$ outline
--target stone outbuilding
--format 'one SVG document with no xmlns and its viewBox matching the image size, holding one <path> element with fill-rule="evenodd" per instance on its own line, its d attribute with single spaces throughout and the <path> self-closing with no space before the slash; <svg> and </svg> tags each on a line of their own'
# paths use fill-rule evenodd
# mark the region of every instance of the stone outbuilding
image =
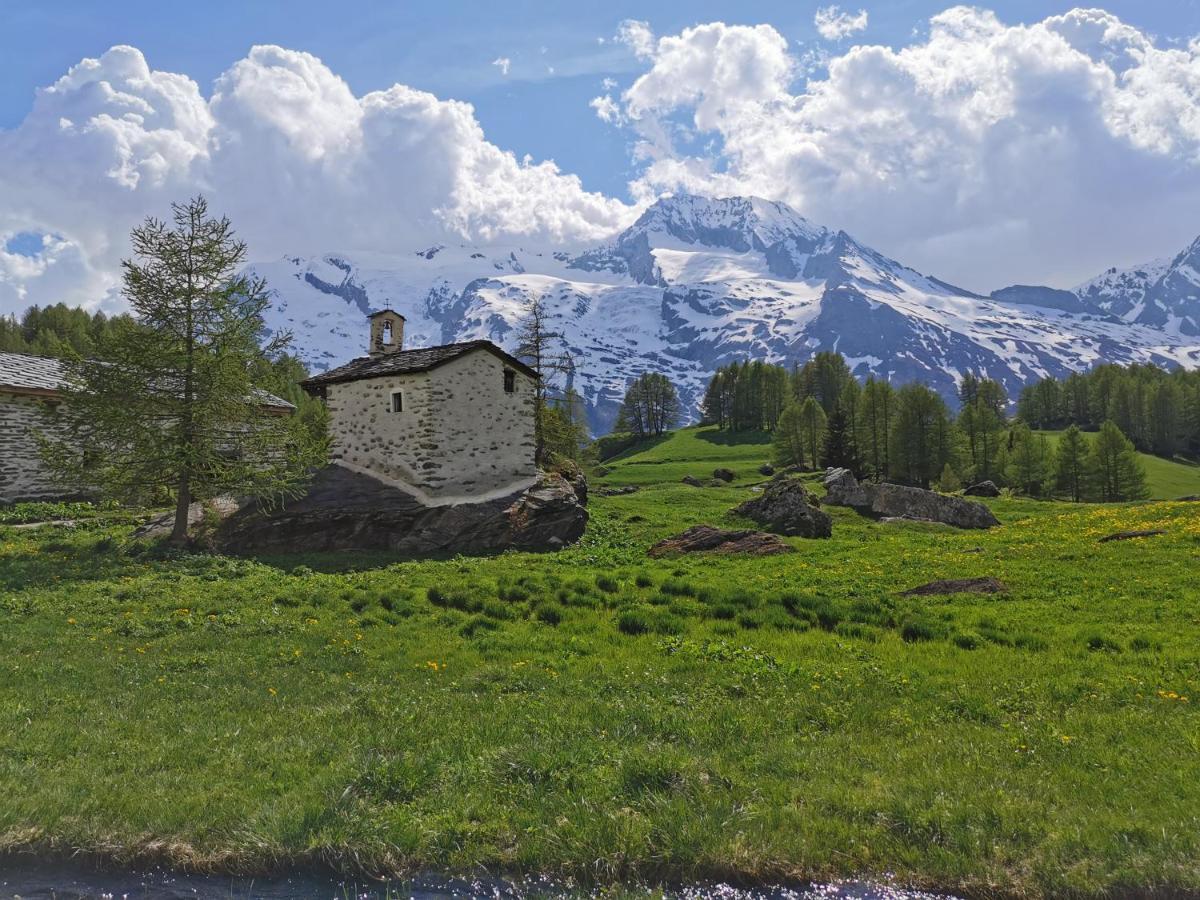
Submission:
<svg viewBox="0 0 1200 900">
<path fill-rule="evenodd" d="M 80 496 L 84 491 L 57 483 L 43 466 L 35 433 L 40 432 L 51 438 L 64 433 L 58 411 L 64 401 L 63 392 L 66 376 L 64 364 L 58 359 L 18 353 L 0 352 L 0 504 L 27 501 L 54 500 Z M 264 412 L 271 414 L 289 414 L 295 410 L 291 404 L 263 390 L 256 393 Z"/>
<path fill-rule="evenodd" d="M 310 394 L 323 398 L 329 410 L 333 463 L 404 491 L 429 506 L 476 502 L 507 496 L 536 484 L 534 413 L 538 372 L 489 341 L 481 340 L 417 349 L 403 350 L 404 316 L 389 309 L 372 314 L 368 355 L 306 380 L 302 385 Z"/>
</svg>

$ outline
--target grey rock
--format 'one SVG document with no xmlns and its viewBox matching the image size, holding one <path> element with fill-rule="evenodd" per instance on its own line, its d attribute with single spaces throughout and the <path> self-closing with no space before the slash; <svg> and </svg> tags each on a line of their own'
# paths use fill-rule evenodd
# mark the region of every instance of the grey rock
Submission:
<svg viewBox="0 0 1200 900">
<path fill-rule="evenodd" d="M 694 476 L 689 475 L 685 475 L 681 480 L 682 483 L 695 487 L 702 487 L 703 483 L 699 479 Z"/>
<path fill-rule="evenodd" d="M 826 473 L 824 484 L 826 490 L 825 503 L 838 506 L 847 506 L 855 508 L 867 508 L 870 504 L 870 500 L 864 487 L 860 484 L 851 471 L 845 468 L 829 468 Z"/>
<path fill-rule="evenodd" d="M 939 580 L 928 583 L 902 592 L 902 596 L 949 595 L 961 593 L 1003 593 L 1008 591 L 1008 587 L 1002 582 L 992 577 Z"/>
<path fill-rule="evenodd" d="M 532 488 L 485 502 L 429 507 L 402 490 L 338 466 L 328 466 L 317 473 L 305 496 L 274 510 L 252 501 L 231 501 L 220 510 L 205 542 L 222 551 L 239 554 L 265 552 L 276 553 L 354 550 L 385 550 L 404 555 L 495 552 L 506 549 L 553 550 L 576 541 L 582 535 L 589 517 L 571 483 L 558 474 L 545 474 Z M 196 524 L 213 520 L 199 513 Z"/>
<path fill-rule="evenodd" d="M 999 523 L 989 508 L 981 503 L 914 487 L 892 484 L 860 484 L 850 471 L 844 469 L 830 469 L 825 478 L 826 492 L 824 503 L 830 505 L 848 506 L 881 519 L 922 520 L 970 529 L 993 527 Z"/>
<path fill-rule="evenodd" d="M 713 479 L 731 483 L 736 477 L 734 472 L 727 468 L 718 468 L 713 471 Z"/>
<path fill-rule="evenodd" d="M 761 495 L 739 505 L 735 510 L 737 514 L 745 516 L 774 532 L 786 535 L 810 538 L 829 538 L 832 532 L 832 519 L 828 514 L 818 508 L 815 499 L 799 480 L 792 479 L 772 482 L 766 486 Z"/>
<path fill-rule="evenodd" d="M 926 519 L 965 529 L 982 529 L 1000 525 L 989 507 L 979 502 L 941 494 L 919 488 L 885 483 L 867 486 L 871 500 L 870 509 L 875 515 L 900 517 L 904 516 Z"/>
<path fill-rule="evenodd" d="M 758 469 L 759 473 L 764 476 L 773 476 L 775 473 L 775 469 L 773 465 L 769 464 L 763 464 Z"/>
<path fill-rule="evenodd" d="M 969 486 L 963 492 L 965 496 L 996 497 L 1000 496 L 1000 490 L 992 480 L 986 480 Z"/>
</svg>

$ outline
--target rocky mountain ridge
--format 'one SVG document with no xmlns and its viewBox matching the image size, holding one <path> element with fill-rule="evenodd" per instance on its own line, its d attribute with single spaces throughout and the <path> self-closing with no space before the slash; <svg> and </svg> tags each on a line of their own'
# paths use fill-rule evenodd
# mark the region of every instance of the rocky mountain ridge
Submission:
<svg viewBox="0 0 1200 900">
<path fill-rule="evenodd" d="M 874 374 L 900 382 L 923 380 L 950 398 L 965 371 L 1003 380 L 1012 393 L 1033 379 L 1087 368 L 1099 362 L 1149 362 L 1200 367 L 1200 240 L 1170 261 L 1107 272 L 1072 291 L 1019 284 L 984 297 L 908 268 L 846 234 L 811 223 L 783 203 L 743 197 L 717 199 L 683 196 L 660 200 L 648 208 L 631 227 L 598 246 L 575 248 L 439 243 L 393 256 L 348 253 L 286 258 L 254 266 L 278 293 L 267 325 L 294 331 L 297 351 L 315 371 L 330 368 L 366 352 L 366 313 L 389 305 L 406 316 L 406 347 L 485 338 L 512 349 L 526 300 L 539 296 L 577 362 L 574 386 L 585 398 L 594 432 L 609 430 L 627 381 L 644 371 L 663 371 L 673 379 L 693 417 L 712 370 L 736 359 L 761 358 L 792 366 L 820 350 L 839 350 L 859 377 Z"/>
</svg>

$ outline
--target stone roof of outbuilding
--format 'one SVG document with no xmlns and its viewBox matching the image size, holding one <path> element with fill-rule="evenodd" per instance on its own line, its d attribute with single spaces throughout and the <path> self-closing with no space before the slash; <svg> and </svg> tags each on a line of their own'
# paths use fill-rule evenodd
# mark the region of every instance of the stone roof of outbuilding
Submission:
<svg viewBox="0 0 1200 900">
<path fill-rule="evenodd" d="M 416 373 L 430 370 L 473 351 L 479 350 L 491 353 L 513 368 L 535 379 L 540 377 L 534 369 L 486 339 L 417 349 L 395 351 L 383 355 L 360 357 L 342 366 L 312 377 L 301 383 L 304 388 L 390 375 Z"/>
<path fill-rule="evenodd" d="M 65 384 L 65 369 L 62 359 L 7 352 L 0 352 L 0 393 L 30 394 L 44 396 L 56 396 Z M 293 404 L 264 390 L 255 389 L 254 394 L 266 407 L 281 409 L 294 409 Z"/>
</svg>

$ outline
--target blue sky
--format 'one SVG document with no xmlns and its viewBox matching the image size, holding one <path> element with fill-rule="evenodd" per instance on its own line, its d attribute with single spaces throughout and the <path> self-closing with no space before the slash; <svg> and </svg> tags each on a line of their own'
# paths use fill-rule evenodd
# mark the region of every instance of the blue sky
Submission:
<svg viewBox="0 0 1200 900">
<path fill-rule="evenodd" d="M 36 88 L 53 82 L 72 65 L 119 43 L 141 48 L 154 68 L 187 73 L 207 92 L 213 80 L 254 44 L 275 44 L 316 54 L 360 94 L 399 82 L 473 104 L 490 141 L 517 154 L 555 160 L 565 170 L 579 174 L 586 188 L 624 197 L 633 170 L 625 137 L 598 121 L 587 105 L 604 77 L 612 77 L 624 87 L 641 68 L 619 45 L 597 45 L 597 37 L 610 40 L 619 22 L 628 18 L 646 20 L 658 34 L 669 34 L 696 23 L 719 20 L 732 24 L 771 23 L 793 46 L 824 45 L 814 26 L 814 13 L 828 2 L 617 2 L 595 3 L 529 2 L 319 2 L 308 0 L 185 3 L 57 1 L 52 3 L 0 0 L 0 128 L 14 128 L 28 112 Z M 871 24 L 854 38 L 901 48 L 926 27 L 928 18 L 953 4 L 944 0 L 892 0 L 841 4 L 848 10 L 868 9 Z M 1200 0 L 1112 0 L 1097 4 L 1166 42 L 1200 34 Z M 983 3 L 1009 24 L 1035 21 L 1081 4 L 1020 0 Z M 513 61 L 507 79 L 491 62 L 501 56 Z"/>
<path fill-rule="evenodd" d="M 817 223 L 838 229 L 927 274 L 984 292 L 1015 282 L 1071 287 L 1105 269 L 1176 254 L 1200 232 L 1200 0 L 1090 0 L 1103 8 L 1037 0 L 985 0 L 970 8 L 939 0 L 824 2 L 555 3 L 157 2 L 0 2 L 0 313 L 56 300 L 94 305 L 114 298 L 130 226 L 199 190 L 235 221 L 254 259 L 327 252 L 404 253 L 445 240 L 587 246 L 612 236 L 663 194 L 756 195 L 786 202 Z"/>
</svg>

